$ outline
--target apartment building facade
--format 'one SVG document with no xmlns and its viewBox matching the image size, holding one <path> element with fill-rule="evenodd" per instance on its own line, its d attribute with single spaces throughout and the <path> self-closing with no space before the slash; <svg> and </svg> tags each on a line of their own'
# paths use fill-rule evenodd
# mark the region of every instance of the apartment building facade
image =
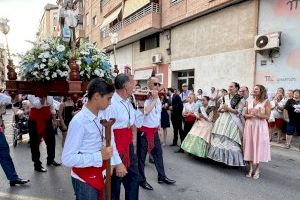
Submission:
<svg viewBox="0 0 300 200">
<path fill-rule="evenodd" d="M 284 77 L 278 80 L 284 80 L 285 69 L 281 62 L 289 62 L 292 67 L 287 70 L 289 75 L 298 74 L 300 70 L 296 72 L 299 55 L 299 42 L 282 46 L 281 50 L 283 57 L 279 58 L 266 67 L 260 67 L 260 61 L 266 59 L 271 59 L 255 51 L 255 36 L 277 30 L 284 30 L 291 40 L 296 40 L 295 24 L 299 19 L 299 8 L 293 6 L 293 11 L 282 16 L 281 21 L 274 23 L 272 21 L 274 13 L 272 9 L 283 2 L 279 0 L 268 0 L 264 1 L 254 0 L 86 0 L 85 11 L 85 20 L 87 24 L 86 38 L 108 53 L 113 57 L 113 46 L 111 42 L 110 33 L 118 33 L 118 42 L 116 46 L 116 63 L 122 73 L 126 68 L 130 68 L 134 74 L 134 78 L 144 85 L 154 71 L 159 78 L 164 87 L 180 87 L 182 83 L 187 83 L 190 89 L 196 90 L 200 88 L 207 92 L 212 85 L 219 89 L 224 88 L 233 80 L 251 88 L 256 83 L 266 83 L 266 78 L 270 83 L 271 78 L 267 78 L 266 72 L 278 65 L 282 66 L 276 73 Z M 286 77 L 287 83 L 298 84 L 297 78 Z M 290 21 L 284 21 L 283 17 L 290 17 Z M 292 7 L 289 3 L 285 3 L 288 8 Z M 270 90 L 280 85 L 276 84 Z M 113 64 L 115 59 L 111 59 Z"/>
<path fill-rule="evenodd" d="M 40 21 L 39 29 L 37 35 L 37 39 L 40 40 L 44 40 L 52 37 L 56 37 L 60 35 L 59 18 L 59 7 L 56 5 L 51 4 L 47 4 L 44 8 L 44 12 L 42 17 Z"/>
</svg>

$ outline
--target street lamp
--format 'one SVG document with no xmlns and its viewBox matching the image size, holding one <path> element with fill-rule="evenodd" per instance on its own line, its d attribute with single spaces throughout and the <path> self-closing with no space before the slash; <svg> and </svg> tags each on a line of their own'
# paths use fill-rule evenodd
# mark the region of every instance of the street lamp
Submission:
<svg viewBox="0 0 300 200">
<path fill-rule="evenodd" d="M 110 33 L 109 35 L 112 46 L 113 45 L 114 61 L 114 73 L 118 74 L 119 72 L 118 67 L 116 63 L 116 46 L 118 42 L 118 33 Z"/>
</svg>

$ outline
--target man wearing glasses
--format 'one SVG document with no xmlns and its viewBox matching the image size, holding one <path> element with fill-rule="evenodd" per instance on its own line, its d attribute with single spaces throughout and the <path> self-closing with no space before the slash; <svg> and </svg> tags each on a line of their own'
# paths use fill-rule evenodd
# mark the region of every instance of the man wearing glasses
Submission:
<svg viewBox="0 0 300 200">
<path fill-rule="evenodd" d="M 155 77 L 151 77 L 148 82 L 148 86 L 151 92 L 150 96 L 145 100 L 144 105 L 144 120 L 141 128 L 138 129 L 137 136 L 137 147 L 138 165 L 140 176 L 139 185 L 145 189 L 149 190 L 153 190 L 153 188 L 146 180 L 144 169 L 145 165 L 145 159 L 148 151 L 153 157 L 158 174 L 158 183 L 161 184 L 163 183 L 168 184 L 174 184 L 175 180 L 168 179 L 165 173 L 163 160 L 162 153 L 162 149 L 158 133 L 158 128 L 160 124 L 161 113 L 162 109 L 161 101 L 160 101 L 158 93 L 160 86 L 159 80 Z"/>
<path fill-rule="evenodd" d="M 187 102 L 187 98 L 190 93 L 192 93 L 192 91 L 188 90 L 188 85 L 185 83 L 183 83 L 182 86 L 182 93 L 180 95 L 182 102 L 185 103 Z"/>
</svg>

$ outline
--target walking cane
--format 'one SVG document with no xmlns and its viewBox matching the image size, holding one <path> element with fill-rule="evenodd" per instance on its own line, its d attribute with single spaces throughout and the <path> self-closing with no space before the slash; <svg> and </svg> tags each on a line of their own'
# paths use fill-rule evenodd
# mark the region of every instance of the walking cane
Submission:
<svg viewBox="0 0 300 200">
<path fill-rule="evenodd" d="M 107 162 L 106 169 L 106 173 L 105 190 L 105 200 L 111 200 L 111 165 L 110 160 L 112 159 L 108 159 Z M 105 131 L 106 147 L 110 147 L 111 145 L 111 128 L 114 123 L 115 123 L 115 119 L 111 118 L 108 121 L 104 119 L 99 122 L 105 127 Z"/>
</svg>

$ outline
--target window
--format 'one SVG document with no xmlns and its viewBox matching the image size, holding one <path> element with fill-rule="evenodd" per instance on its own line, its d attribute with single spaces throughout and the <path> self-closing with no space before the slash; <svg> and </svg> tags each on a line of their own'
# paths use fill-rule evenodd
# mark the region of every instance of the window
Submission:
<svg viewBox="0 0 300 200">
<path fill-rule="evenodd" d="M 95 16 L 92 18 L 92 22 L 93 26 L 96 26 L 97 24 L 97 16 Z"/>
<path fill-rule="evenodd" d="M 160 41 L 159 33 L 157 33 L 152 35 L 151 35 L 141 39 L 140 42 L 140 52 L 156 48 L 160 46 L 160 42 L 159 39 Z"/>
</svg>

